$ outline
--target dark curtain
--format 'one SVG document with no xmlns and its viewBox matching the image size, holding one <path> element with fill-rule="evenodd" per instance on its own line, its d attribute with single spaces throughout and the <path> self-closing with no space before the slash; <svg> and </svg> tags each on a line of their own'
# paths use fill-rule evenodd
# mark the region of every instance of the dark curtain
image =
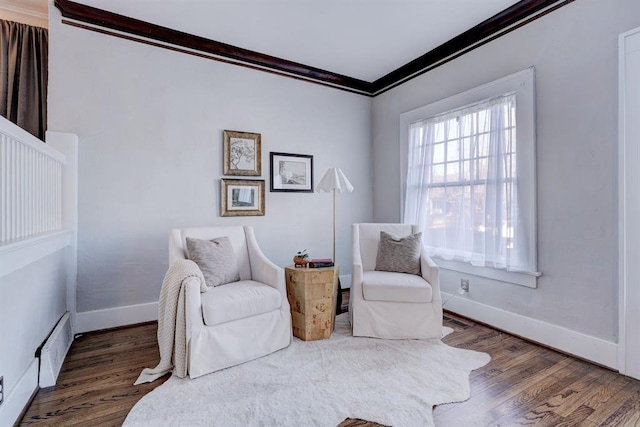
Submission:
<svg viewBox="0 0 640 427">
<path fill-rule="evenodd" d="M 47 119 L 46 113 L 48 70 L 48 34 L 46 29 L 9 21 L 0 20 L 0 114 L 40 139 L 44 140 Z"/>
</svg>

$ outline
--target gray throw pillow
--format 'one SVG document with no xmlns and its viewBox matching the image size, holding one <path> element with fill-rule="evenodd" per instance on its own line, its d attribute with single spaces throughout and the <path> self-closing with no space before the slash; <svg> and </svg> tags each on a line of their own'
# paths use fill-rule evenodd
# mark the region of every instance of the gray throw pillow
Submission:
<svg viewBox="0 0 640 427">
<path fill-rule="evenodd" d="M 377 254 L 375 271 L 382 271 L 395 272 L 419 275 L 421 271 L 420 264 L 420 255 L 422 242 L 421 233 L 414 234 L 403 237 L 399 237 L 381 230 Z"/>
<path fill-rule="evenodd" d="M 198 239 L 187 237 L 186 241 L 189 257 L 193 261 L 198 265 L 205 279 L 207 286 L 212 287 L 238 281 L 240 280 L 237 264 L 232 246 L 228 237 L 224 236 L 209 240 Z"/>
</svg>

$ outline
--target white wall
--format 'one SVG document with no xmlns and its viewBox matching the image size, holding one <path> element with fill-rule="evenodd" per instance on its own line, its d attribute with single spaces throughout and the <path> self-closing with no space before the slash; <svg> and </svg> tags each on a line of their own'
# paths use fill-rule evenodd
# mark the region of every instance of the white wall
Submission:
<svg viewBox="0 0 640 427">
<path fill-rule="evenodd" d="M 538 244 L 539 268 L 543 275 L 534 289 L 474 277 L 471 281 L 471 292 L 464 297 L 469 301 L 453 300 L 451 307 L 461 307 L 468 301 L 480 303 L 485 311 L 505 311 L 607 342 L 615 342 L 617 338 L 617 206 L 616 190 L 617 134 L 617 35 L 640 24 L 640 4 L 635 0 L 582 0 L 570 4 L 511 33 L 375 98 L 373 106 L 374 221 L 400 221 L 399 117 L 402 113 L 535 65 L 537 93 Z M 452 293 L 459 287 L 460 275 L 443 270 L 443 292 Z M 497 324 L 506 329 L 509 325 Z"/>
<path fill-rule="evenodd" d="M 3 230 L 0 248 L 0 377 L 4 377 L 3 401 L 0 407 L 0 426 L 13 425 L 39 386 L 39 360 L 35 355 L 67 309 L 68 293 L 75 279 L 74 267 L 75 203 L 76 199 L 75 180 L 77 145 L 73 136 L 48 133 L 47 145 L 8 120 L 0 117 L 0 135 L 2 150 L 1 162 L 3 195 L 0 199 L 0 218 Z M 47 164 L 47 168 L 38 171 L 36 166 Z"/>
<path fill-rule="evenodd" d="M 79 136 L 79 238 L 77 311 L 84 312 L 156 302 L 167 266 L 167 235 L 171 227 L 226 224 L 253 224 L 257 238 L 266 255 L 279 265 L 289 265 L 294 252 L 307 248 L 312 258 L 331 255 L 331 195 L 327 193 L 270 193 L 269 188 L 269 151 L 314 155 L 314 177 L 316 184 L 328 167 L 341 167 L 356 188 L 356 192 L 338 195 L 338 260 L 343 274 L 349 272 L 349 223 L 371 220 L 372 203 L 371 174 L 371 99 L 342 91 L 136 43 L 61 24 L 59 10 L 50 9 L 50 47 L 48 121 L 49 130 L 72 132 Z M 265 217 L 220 218 L 219 187 L 222 174 L 222 131 L 226 129 L 262 133 L 262 177 L 267 182 Z"/>
<path fill-rule="evenodd" d="M 37 362 L 35 358 L 35 351 L 43 342 L 66 310 L 66 293 L 67 273 L 66 268 L 68 246 L 25 267 L 0 277 L 0 376 L 4 376 L 4 390 L 6 402 L 0 407 L 0 425 L 11 425 L 15 420 L 37 386 Z M 35 367 L 35 376 L 31 378 L 30 371 Z"/>
</svg>

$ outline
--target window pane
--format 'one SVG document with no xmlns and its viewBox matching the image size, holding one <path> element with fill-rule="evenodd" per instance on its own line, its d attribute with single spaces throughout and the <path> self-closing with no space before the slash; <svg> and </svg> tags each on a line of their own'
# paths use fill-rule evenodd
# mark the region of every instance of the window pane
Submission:
<svg viewBox="0 0 640 427">
<path fill-rule="evenodd" d="M 502 221 L 500 233 L 501 238 L 504 239 L 506 248 L 509 250 L 514 248 L 514 243 L 513 241 L 514 235 L 513 218 L 511 217 L 512 207 L 514 202 L 512 193 L 513 185 L 510 183 L 506 183 L 504 187 L 505 195 L 504 193 L 505 206 L 506 218 Z"/>
<path fill-rule="evenodd" d="M 441 122 L 435 124 L 435 128 L 434 139 L 435 142 L 439 142 L 444 141 L 444 124 L 445 123 Z"/>
<path fill-rule="evenodd" d="M 432 229 L 443 228 L 446 217 L 446 208 L 447 202 L 445 189 L 441 187 L 430 188 L 428 194 L 429 206 L 428 208 L 429 212 L 427 224 L 427 228 Z"/>
<path fill-rule="evenodd" d="M 481 156 L 488 156 L 489 152 L 489 135 L 490 134 L 486 133 L 478 136 L 477 145 L 478 143 L 478 155 Z"/>
<path fill-rule="evenodd" d="M 461 136 L 465 136 L 464 137 L 472 135 L 475 131 L 475 126 L 473 118 L 473 115 L 467 115 L 460 118 L 460 120 Z"/>
<path fill-rule="evenodd" d="M 445 223 L 445 232 L 447 247 L 449 249 L 457 248 L 459 244 L 458 240 L 461 236 L 460 229 L 461 224 L 465 224 L 461 220 L 464 209 L 462 197 L 463 189 L 466 187 L 448 187 L 447 200 L 448 214 Z"/>
<path fill-rule="evenodd" d="M 461 175 L 462 179 L 467 181 L 471 180 L 471 161 L 463 161 L 462 163 L 461 161 L 462 167 Z"/>
<path fill-rule="evenodd" d="M 452 140 L 454 141 L 449 141 L 447 147 L 447 161 L 455 161 L 460 159 L 460 147 L 459 149 L 460 142 L 457 140 Z"/>
<path fill-rule="evenodd" d="M 476 164 L 476 172 L 475 177 L 476 179 L 485 180 L 487 179 L 488 163 L 488 157 L 479 158 Z"/>
<path fill-rule="evenodd" d="M 459 137 L 458 120 L 456 119 L 452 119 L 447 122 L 448 130 L 448 138 L 451 139 L 455 139 Z"/>
<path fill-rule="evenodd" d="M 511 147 L 511 152 L 516 152 L 516 130 L 514 127 L 511 131 L 510 139 Z"/>
<path fill-rule="evenodd" d="M 478 112 L 477 116 L 478 124 L 478 132 L 480 133 L 484 133 L 489 131 L 490 125 L 489 119 L 489 115 L 487 110 L 483 110 Z"/>
<path fill-rule="evenodd" d="M 462 149 L 463 159 L 467 159 L 471 158 L 471 138 L 464 138 L 462 141 L 462 145 L 463 145 Z"/>
<path fill-rule="evenodd" d="M 458 162 L 453 162 L 455 163 L 448 163 L 447 166 L 447 177 L 446 181 L 450 183 L 459 181 L 460 177 L 460 166 Z"/>
<path fill-rule="evenodd" d="M 473 213 L 474 223 L 474 227 L 477 228 L 479 223 L 484 223 L 485 202 L 486 194 L 486 185 L 480 184 L 469 187 L 470 196 L 470 202 Z"/>
<path fill-rule="evenodd" d="M 434 183 L 443 183 L 444 181 L 444 164 L 439 164 L 441 165 L 436 165 L 432 166 L 432 177 L 431 182 Z"/>
<path fill-rule="evenodd" d="M 422 144 L 424 132 L 425 132 L 425 128 L 421 126 L 419 128 L 418 125 L 413 125 L 411 129 L 410 138 L 411 141 L 416 141 L 417 145 L 418 145 Z"/>
<path fill-rule="evenodd" d="M 432 162 L 435 163 L 444 163 L 445 159 L 445 156 L 444 143 L 433 144 L 433 157 Z"/>
</svg>

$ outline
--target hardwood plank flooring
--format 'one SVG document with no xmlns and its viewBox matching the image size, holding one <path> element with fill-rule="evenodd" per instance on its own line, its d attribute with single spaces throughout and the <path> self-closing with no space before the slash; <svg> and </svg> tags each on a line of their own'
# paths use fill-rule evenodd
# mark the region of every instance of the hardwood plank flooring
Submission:
<svg viewBox="0 0 640 427">
<path fill-rule="evenodd" d="M 130 410 L 138 400 L 168 379 L 169 374 L 153 383 L 132 386 L 143 367 L 154 367 L 159 360 L 159 355 L 156 336 L 157 322 L 122 328 L 85 334 L 75 339 L 62 367 L 56 386 L 39 390 L 19 425 L 68 426 L 120 426 Z"/>
<path fill-rule="evenodd" d="M 471 373 L 471 398 L 465 402 L 442 405 L 435 408 L 434 417 L 437 426 L 447 427 L 486 426 L 629 426 L 640 427 L 640 382 L 606 369 L 534 344 L 450 313 L 445 313 L 445 325 L 453 328 L 455 332 L 444 338 L 444 342 L 452 346 L 486 352 L 493 358 L 489 364 Z M 157 325 L 153 322 L 124 328 L 85 334 L 75 340 L 64 364 L 56 386 L 39 390 L 19 425 L 74 426 L 119 426 L 138 400 L 168 379 L 168 375 L 153 383 L 136 386 L 132 385 L 142 368 L 155 366 L 159 359 L 156 340 Z M 379 427 L 380 425 L 362 420 L 346 419 L 339 427 Z M 343 293 L 342 312 L 348 308 L 348 289 Z"/>
</svg>

